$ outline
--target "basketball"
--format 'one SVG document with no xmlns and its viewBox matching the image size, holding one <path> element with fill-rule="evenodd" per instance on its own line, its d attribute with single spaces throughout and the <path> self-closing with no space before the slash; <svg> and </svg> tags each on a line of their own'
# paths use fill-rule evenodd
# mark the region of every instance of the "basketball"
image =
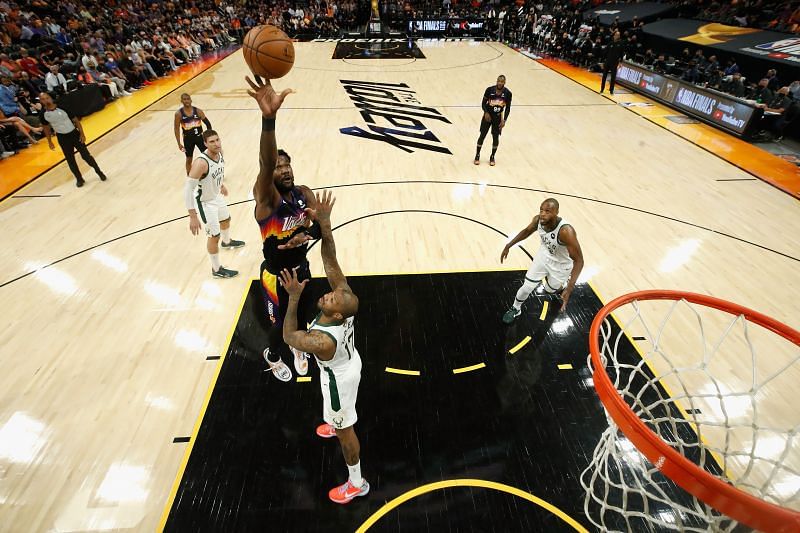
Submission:
<svg viewBox="0 0 800 533">
<path fill-rule="evenodd" d="M 294 62 L 294 49 L 292 41 L 283 31 L 273 25 L 261 25 L 251 29 L 244 38 L 242 50 L 245 60 L 251 71 L 256 75 L 271 79 L 281 78 L 291 70 Z"/>
</svg>

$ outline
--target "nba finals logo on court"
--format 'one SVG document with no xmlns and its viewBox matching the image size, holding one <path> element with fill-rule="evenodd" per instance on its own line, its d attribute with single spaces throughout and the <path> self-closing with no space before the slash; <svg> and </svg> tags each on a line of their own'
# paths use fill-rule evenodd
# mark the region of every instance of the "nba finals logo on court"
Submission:
<svg viewBox="0 0 800 533">
<path fill-rule="evenodd" d="M 452 155 L 451 151 L 441 143 L 439 139 L 428 126 L 432 121 L 440 121 L 451 125 L 450 121 L 434 108 L 423 106 L 408 85 L 403 83 L 397 84 L 344 80 L 340 80 L 345 90 L 366 122 L 367 129 L 355 125 L 339 129 L 342 134 L 383 142 L 407 152 L 411 153 L 418 149 L 433 151 Z"/>
</svg>

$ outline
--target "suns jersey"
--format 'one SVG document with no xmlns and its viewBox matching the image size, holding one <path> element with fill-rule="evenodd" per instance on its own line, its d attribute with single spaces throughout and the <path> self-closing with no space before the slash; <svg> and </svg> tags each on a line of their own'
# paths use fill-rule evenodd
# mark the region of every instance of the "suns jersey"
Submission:
<svg viewBox="0 0 800 533">
<path fill-rule="evenodd" d="M 280 203 L 266 219 L 258 220 L 263 244 L 263 254 L 267 270 L 272 274 L 277 275 L 283 268 L 292 268 L 299 265 L 305 261 L 307 250 L 307 244 L 294 248 L 281 250 L 278 246 L 285 243 L 295 235 L 305 230 L 307 221 L 305 210 L 307 206 L 304 195 L 299 188 L 295 187 L 290 191 L 290 198 L 288 202 L 281 194 Z"/>
<path fill-rule="evenodd" d="M 202 152 L 199 157 L 206 161 L 208 165 L 208 170 L 204 176 L 199 180 L 199 184 L 195 194 L 196 199 L 203 202 L 208 202 L 213 200 L 220 195 L 220 191 L 224 178 L 224 158 L 220 151 L 218 161 L 214 161 L 206 152 Z"/>
<path fill-rule="evenodd" d="M 508 108 L 510 109 L 512 97 L 511 91 L 504 87 L 500 94 L 496 94 L 496 86 L 493 85 L 487 88 L 484 94 L 483 101 L 483 109 L 491 114 L 495 118 L 499 118 L 503 116 Z"/>
<path fill-rule="evenodd" d="M 180 107 L 181 125 L 184 136 L 202 136 L 202 122 L 196 108 L 192 106 L 192 113 L 189 115 L 185 115 L 183 107 Z"/>
<path fill-rule="evenodd" d="M 569 254 L 567 247 L 558 239 L 559 232 L 563 226 L 570 225 L 564 219 L 560 219 L 556 227 L 550 231 L 545 231 L 540 221 L 537 227 L 541 242 L 541 246 L 538 253 L 543 253 L 549 261 L 565 267 L 569 266 L 571 268 L 573 261 Z"/>
<path fill-rule="evenodd" d="M 336 343 L 336 350 L 333 358 L 327 361 L 323 361 L 315 357 L 321 370 L 330 369 L 337 376 L 341 376 L 349 369 L 351 361 L 356 360 L 360 361 L 360 357 L 354 345 L 354 317 L 349 317 L 345 319 L 340 323 L 332 324 L 320 324 L 316 321 L 321 317 L 318 315 L 311 324 L 309 331 L 316 330 L 324 333 L 332 338 Z"/>
</svg>

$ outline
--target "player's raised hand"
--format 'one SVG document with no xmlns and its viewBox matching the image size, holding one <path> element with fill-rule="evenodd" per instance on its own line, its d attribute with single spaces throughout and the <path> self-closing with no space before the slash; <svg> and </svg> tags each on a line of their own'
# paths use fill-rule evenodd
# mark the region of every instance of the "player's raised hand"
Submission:
<svg viewBox="0 0 800 533">
<path fill-rule="evenodd" d="M 301 282 L 298 279 L 296 269 L 289 270 L 287 269 L 283 269 L 280 274 L 280 280 L 283 287 L 290 296 L 295 296 L 299 297 L 309 280 L 305 280 Z"/>
<path fill-rule="evenodd" d="M 321 193 L 316 193 L 316 204 L 313 209 L 309 208 L 306 209 L 306 214 L 313 220 L 320 222 L 320 224 L 330 224 L 330 217 L 333 206 L 336 200 L 330 191 L 326 190 Z"/>
<path fill-rule="evenodd" d="M 276 93 L 269 79 L 263 80 L 258 76 L 255 75 L 256 83 L 248 76 L 244 77 L 252 90 L 248 90 L 248 94 L 256 100 L 263 115 L 268 118 L 274 118 L 276 113 L 288 95 L 294 92 L 292 89 L 285 89 L 280 93 Z"/>
</svg>

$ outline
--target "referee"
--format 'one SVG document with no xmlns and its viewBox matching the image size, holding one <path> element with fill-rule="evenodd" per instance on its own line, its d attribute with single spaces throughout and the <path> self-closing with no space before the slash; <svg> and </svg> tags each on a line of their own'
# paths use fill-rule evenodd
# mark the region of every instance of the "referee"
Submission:
<svg viewBox="0 0 800 533">
<path fill-rule="evenodd" d="M 76 148 L 84 160 L 95 170 L 101 181 L 106 181 L 107 177 L 103 173 L 85 145 L 85 136 L 79 119 L 71 113 L 58 107 L 48 93 L 42 92 L 39 96 L 39 100 L 43 107 L 40 117 L 47 137 L 49 149 L 56 150 L 52 140 L 52 133 L 55 132 L 59 144 L 70 169 L 75 177 L 77 187 L 82 187 L 85 182 L 82 176 L 74 155 Z"/>
</svg>

